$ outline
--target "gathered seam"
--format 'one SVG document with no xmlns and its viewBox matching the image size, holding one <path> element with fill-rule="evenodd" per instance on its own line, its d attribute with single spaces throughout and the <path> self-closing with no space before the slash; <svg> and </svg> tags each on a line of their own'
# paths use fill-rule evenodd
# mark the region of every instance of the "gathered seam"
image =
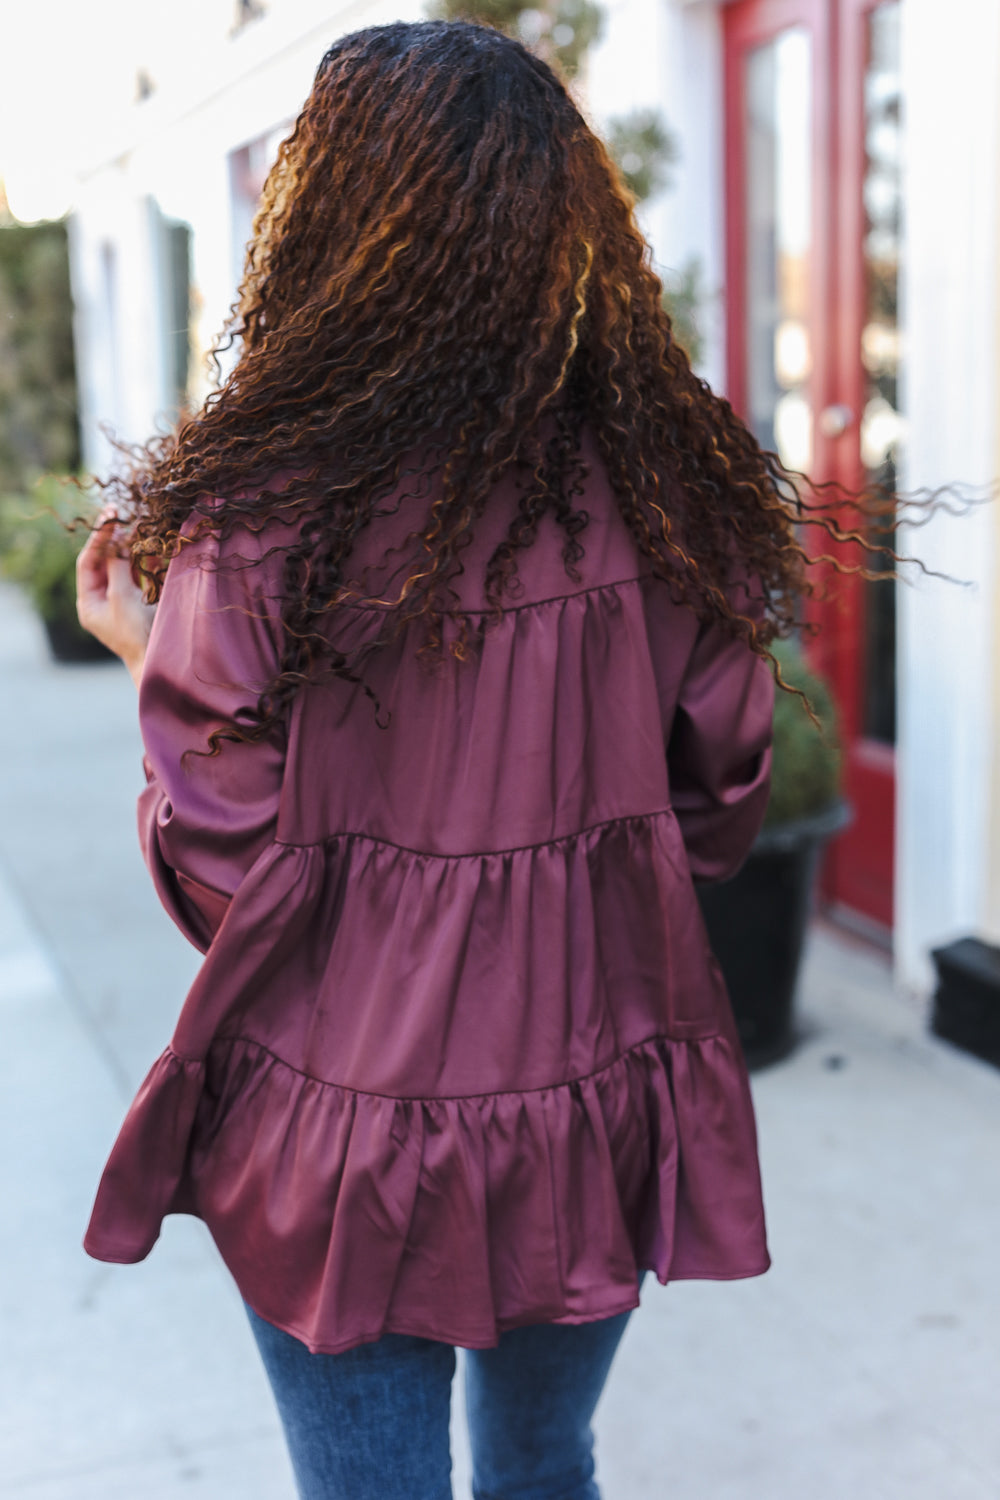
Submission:
<svg viewBox="0 0 1000 1500">
<path fill-rule="evenodd" d="M 657 1033 L 627 1048 L 614 1058 L 585 1074 L 543 1085 L 517 1089 L 493 1090 L 461 1095 L 402 1096 L 355 1088 L 349 1085 L 320 1078 L 289 1062 L 257 1039 L 239 1034 L 216 1037 L 208 1051 L 240 1045 L 256 1049 L 281 1067 L 323 1088 L 330 1088 L 359 1097 L 367 1097 L 402 1103 L 424 1104 L 472 1102 L 491 1098 L 514 1097 L 546 1093 L 584 1083 L 610 1070 L 634 1054 L 657 1044 L 682 1045 L 712 1041 L 729 1042 L 723 1031 L 716 1030 L 682 1038 Z M 205 1061 L 185 1058 L 170 1048 L 166 1052 L 182 1063 Z"/>
<path fill-rule="evenodd" d="M 546 848 L 578 839 L 592 832 L 618 824 L 633 822 L 650 822 L 654 819 L 666 816 L 675 817 L 674 808 L 667 806 L 649 811 L 617 815 L 594 823 L 569 833 L 531 843 L 494 849 L 465 851 L 452 853 L 420 849 L 358 830 L 345 830 L 325 835 L 320 839 L 304 843 L 275 839 L 274 846 L 280 849 L 301 850 L 320 848 L 331 842 L 361 840 L 425 858 L 444 861 L 482 858 L 512 854 Z"/>
<path fill-rule="evenodd" d="M 499 610 L 459 606 L 463 615 L 488 618 L 505 616 L 554 604 L 561 604 L 570 600 L 584 598 L 592 594 L 621 589 L 638 584 L 643 585 L 649 580 L 657 581 L 654 574 L 642 574 L 627 578 L 593 584 L 574 591 L 503 606 Z M 386 613 L 392 606 L 381 603 L 358 601 L 347 601 L 343 607 L 357 612 L 376 613 Z"/>
</svg>

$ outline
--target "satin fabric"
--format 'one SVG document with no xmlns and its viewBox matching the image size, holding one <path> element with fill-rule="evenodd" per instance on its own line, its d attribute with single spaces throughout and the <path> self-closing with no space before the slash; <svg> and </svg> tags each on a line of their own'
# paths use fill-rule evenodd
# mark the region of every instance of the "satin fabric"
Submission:
<svg viewBox="0 0 1000 1500">
<path fill-rule="evenodd" d="M 477 625 L 468 659 L 424 667 L 409 633 L 369 658 L 363 673 L 382 707 L 340 679 L 311 684 L 296 699 L 285 734 L 201 756 L 209 732 L 249 705 L 274 674 L 281 642 L 278 603 L 286 525 L 187 546 L 169 566 L 139 696 L 148 783 L 138 810 L 143 851 L 167 911 L 206 956 L 169 1047 L 152 1068 L 125 1121 L 103 1176 L 84 1244 L 97 1259 L 132 1262 L 148 1255 L 167 1212 L 197 1213 L 207 1224 L 247 1303 L 315 1351 L 337 1352 L 393 1331 L 483 1348 L 520 1323 L 592 1321 L 636 1306 L 637 1267 L 670 1278 L 755 1276 L 768 1266 L 751 1097 L 720 973 L 709 952 L 692 882 L 733 874 L 755 838 L 767 800 L 772 693 L 769 671 L 744 645 L 699 621 L 641 566 L 595 452 L 587 445 L 585 557 L 574 580 L 562 564 L 563 533 L 547 518 L 519 565 L 520 589 L 496 621 L 482 593 L 483 566 L 518 506 L 516 481 L 498 484 L 467 552 L 457 590 Z M 359 586 L 390 599 L 434 487 L 407 477 L 358 545 Z M 384 626 L 383 605 L 342 605 L 329 620 L 341 646 L 357 645 Z"/>
</svg>

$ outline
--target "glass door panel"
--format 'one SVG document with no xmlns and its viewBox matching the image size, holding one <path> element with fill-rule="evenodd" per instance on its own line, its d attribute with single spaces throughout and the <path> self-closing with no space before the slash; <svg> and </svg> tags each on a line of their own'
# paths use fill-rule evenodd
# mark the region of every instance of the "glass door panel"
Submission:
<svg viewBox="0 0 1000 1500">
<path fill-rule="evenodd" d="M 778 452 L 787 467 L 814 471 L 825 460 L 816 432 L 816 414 L 824 397 L 822 355 L 825 338 L 822 324 L 829 264 L 827 113 L 829 30 L 826 0 L 744 0 L 724 8 L 726 128 L 727 395 L 766 449 Z"/>
<path fill-rule="evenodd" d="M 902 212 L 902 135 L 900 75 L 900 0 L 888 0 L 865 16 L 866 66 L 864 81 L 864 146 L 863 207 L 864 319 L 861 335 L 862 403 L 860 429 L 860 461 L 868 481 L 895 492 L 903 428 L 899 404 L 900 342 L 898 299 Z M 896 726 L 895 629 L 895 581 L 887 579 L 866 589 L 861 731 L 867 738 L 893 746 Z M 875 570 L 889 571 L 893 560 L 885 551 L 875 560 Z M 884 529 L 885 540 L 891 547 L 895 530 L 890 517 Z"/>
<path fill-rule="evenodd" d="M 811 98 L 811 41 L 804 26 L 792 26 L 749 52 L 746 65 L 746 223 L 747 229 L 746 286 L 747 407 L 749 424 L 763 447 L 778 452 L 788 469 L 807 470 L 812 460 L 812 410 L 809 388 L 812 360 L 809 311 L 811 255 L 812 182 L 810 146 Z"/>
<path fill-rule="evenodd" d="M 833 93 L 838 151 L 834 276 L 836 319 L 832 377 L 836 399 L 858 415 L 839 441 L 831 473 L 853 491 L 873 482 L 894 490 L 904 431 L 899 395 L 903 351 L 898 316 L 898 288 L 902 237 L 902 124 L 900 62 L 900 0 L 838 0 L 838 72 Z M 847 795 L 854 812 L 853 825 L 831 848 L 824 871 L 824 891 L 831 903 L 867 918 L 885 930 L 892 925 L 895 838 L 896 604 L 893 580 L 871 583 L 857 577 L 838 586 L 840 608 L 827 611 L 824 621 L 825 661 L 832 675 L 844 729 Z M 870 539 L 893 545 L 894 529 L 891 514 Z M 869 561 L 874 572 L 890 570 L 891 557 L 883 551 Z"/>
</svg>

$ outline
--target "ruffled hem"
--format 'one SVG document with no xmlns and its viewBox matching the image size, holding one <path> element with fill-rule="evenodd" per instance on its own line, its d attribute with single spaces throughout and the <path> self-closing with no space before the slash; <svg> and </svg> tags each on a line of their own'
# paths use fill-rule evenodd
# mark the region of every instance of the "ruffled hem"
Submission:
<svg viewBox="0 0 1000 1500">
<path fill-rule="evenodd" d="M 103 1176 L 85 1241 L 87 1252 L 101 1261 L 135 1262 L 149 1254 L 168 1212 L 191 1212 L 205 1221 L 244 1298 L 259 1314 L 320 1352 L 339 1352 L 391 1332 L 414 1334 L 467 1347 L 490 1347 L 507 1328 L 532 1322 L 587 1322 L 635 1307 L 638 1269 L 652 1269 L 659 1279 L 737 1279 L 761 1274 L 768 1266 L 753 1114 L 743 1061 L 729 1036 L 693 1040 L 647 1039 L 591 1075 L 536 1090 L 455 1098 L 405 1099 L 360 1092 L 309 1077 L 247 1038 L 220 1039 L 203 1063 L 165 1052 L 152 1068 L 125 1122 Z"/>
</svg>

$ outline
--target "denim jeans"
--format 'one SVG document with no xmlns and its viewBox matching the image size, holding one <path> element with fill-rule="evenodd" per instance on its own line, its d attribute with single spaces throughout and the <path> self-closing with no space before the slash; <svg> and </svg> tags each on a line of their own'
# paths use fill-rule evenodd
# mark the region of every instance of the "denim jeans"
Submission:
<svg viewBox="0 0 1000 1500">
<path fill-rule="evenodd" d="M 457 1357 L 451 1345 L 396 1333 L 336 1355 L 316 1354 L 248 1309 L 251 1324 L 278 1406 L 302 1500 L 452 1500 L 449 1432 L 451 1393 Z M 496 1347 L 466 1354 L 466 1402 L 473 1462 L 475 1500 L 600 1500 L 594 1474 L 592 1416 L 629 1317 L 628 1313 L 581 1325 L 532 1325 L 505 1332 Z"/>
</svg>

